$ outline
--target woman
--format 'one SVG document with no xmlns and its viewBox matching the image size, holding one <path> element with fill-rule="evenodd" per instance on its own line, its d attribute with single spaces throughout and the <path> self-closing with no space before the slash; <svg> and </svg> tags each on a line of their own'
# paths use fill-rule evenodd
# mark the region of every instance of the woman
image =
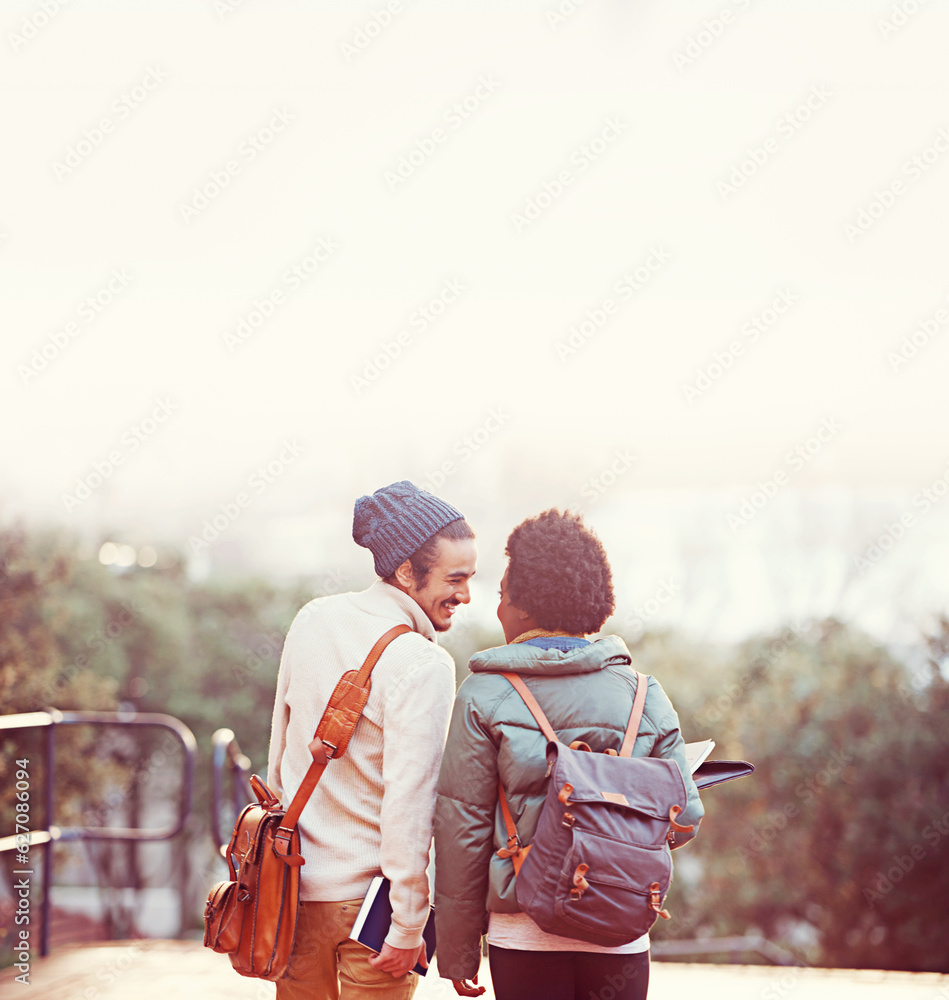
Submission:
<svg viewBox="0 0 949 1000">
<path fill-rule="evenodd" d="M 549 510 L 516 526 L 506 545 L 509 564 L 501 582 L 498 613 L 507 645 L 478 652 L 469 663 L 471 673 L 458 691 L 439 780 L 435 822 L 435 899 L 438 966 L 442 976 L 452 979 L 459 996 L 478 996 L 484 989 L 476 986 L 483 933 L 487 932 L 492 980 L 498 1000 L 586 1000 L 609 987 L 615 1000 L 640 1000 L 648 994 L 649 934 L 620 947 L 605 947 L 546 933 L 517 906 L 513 862 L 495 853 L 507 844 L 507 832 L 498 802 L 498 780 L 503 785 L 522 843 L 530 844 L 546 792 L 546 739 L 516 690 L 499 672 L 512 671 L 522 676 L 562 742 L 584 741 L 597 751 L 621 746 L 637 685 L 629 651 L 617 635 L 589 642 L 587 635 L 598 632 L 615 607 L 610 568 L 601 543 L 576 514 Z M 678 823 L 697 827 L 704 811 L 687 765 L 677 715 L 658 682 L 650 676 L 642 720 L 632 754 L 671 758 L 680 765 L 689 797 Z M 677 847 L 695 834 L 677 834 Z"/>
</svg>

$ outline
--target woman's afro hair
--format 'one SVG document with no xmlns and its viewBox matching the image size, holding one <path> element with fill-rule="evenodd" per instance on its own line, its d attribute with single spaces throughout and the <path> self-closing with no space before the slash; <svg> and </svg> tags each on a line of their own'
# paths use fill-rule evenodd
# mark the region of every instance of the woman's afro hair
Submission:
<svg viewBox="0 0 949 1000">
<path fill-rule="evenodd" d="M 543 628 L 577 634 L 597 633 L 615 608 L 615 602 L 610 568 L 602 543 L 583 522 L 579 514 L 551 509 L 523 521 L 510 533 L 505 551 L 509 559 L 507 588 L 510 601 L 515 607 L 532 615 Z"/>
</svg>

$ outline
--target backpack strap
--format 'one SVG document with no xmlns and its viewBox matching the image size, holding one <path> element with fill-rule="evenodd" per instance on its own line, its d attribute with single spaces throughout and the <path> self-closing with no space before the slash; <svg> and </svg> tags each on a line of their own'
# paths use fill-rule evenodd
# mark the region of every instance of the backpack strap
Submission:
<svg viewBox="0 0 949 1000">
<path fill-rule="evenodd" d="M 399 635 L 412 631 L 408 625 L 400 624 L 390 629 L 377 640 L 358 672 L 350 670 L 339 682 L 331 697 L 310 747 L 313 759 L 274 836 L 274 852 L 289 865 L 303 865 L 303 857 L 289 852 L 291 838 L 304 808 L 320 780 L 330 760 L 335 756 L 342 756 L 360 718 L 371 687 L 369 676 L 386 646 Z M 327 740 L 330 735 L 336 743 Z"/>
<path fill-rule="evenodd" d="M 622 758 L 631 756 L 634 743 L 637 737 L 642 716 L 648 685 L 648 677 L 636 670 L 637 685 L 636 692 L 624 739 L 619 754 Z"/>
<path fill-rule="evenodd" d="M 498 786 L 499 802 L 508 835 L 507 847 L 496 851 L 498 857 L 511 858 L 517 876 L 530 848 L 530 844 L 525 847 L 521 844 L 506 796 L 503 784 L 499 777 Z M 521 677 L 513 672 L 502 672 L 502 674 L 514 687 L 549 741 L 558 742 L 557 736 L 535 698 Z"/>
<path fill-rule="evenodd" d="M 535 698 L 521 677 L 513 672 L 503 672 L 502 674 L 514 687 L 539 725 L 548 741 L 558 742 L 558 738 Z"/>
<path fill-rule="evenodd" d="M 523 846 L 520 841 L 504 790 L 503 785 L 499 778 L 498 787 L 499 801 L 508 835 L 507 847 L 496 851 L 497 856 L 503 858 L 511 858 L 515 872 L 516 877 L 530 849 L 530 845 Z"/>
<path fill-rule="evenodd" d="M 630 757 L 637 736 L 642 717 L 648 685 L 648 677 L 636 670 L 637 686 L 632 708 L 620 750 L 618 756 Z M 512 672 L 503 672 L 502 675 L 514 686 L 549 741 L 557 742 L 558 738 L 535 698 L 520 675 Z"/>
</svg>

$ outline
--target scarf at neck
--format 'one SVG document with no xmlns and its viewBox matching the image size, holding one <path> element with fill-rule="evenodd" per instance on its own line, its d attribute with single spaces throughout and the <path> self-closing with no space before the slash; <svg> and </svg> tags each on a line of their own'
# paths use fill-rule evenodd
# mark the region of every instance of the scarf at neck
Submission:
<svg viewBox="0 0 949 1000">
<path fill-rule="evenodd" d="M 512 640 L 510 644 L 522 643 L 535 638 L 541 638 L 563 636 L 578 638 L 585 638 L 584 634 L 571 633 L 561 630 L 548 630 L 540 628 L 536 628 L 523 633 Z"/>
</svg>

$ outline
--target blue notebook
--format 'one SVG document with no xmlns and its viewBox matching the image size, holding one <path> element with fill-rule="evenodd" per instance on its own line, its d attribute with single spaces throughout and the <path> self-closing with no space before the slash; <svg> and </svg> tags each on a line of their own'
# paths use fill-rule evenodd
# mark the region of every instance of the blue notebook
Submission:
<svg viewBox="0 0 949 1000">
<path fill-rule="evenodd" d="M 389 902 L 390 881 L 382 876 L 376 876 L 371 880 L 370 885 L 357 916 L 350 938 L 358 941 L 376 953 L 380 952 L 391 925 L 392 908 Z M 432 906 L 423 934 L 428 962 L 431 962 L 435 949 L 435 935 L 434 908 Z M 413 971 L 424 976 L 428 971 L 417 963 Z"/>
</svg>

